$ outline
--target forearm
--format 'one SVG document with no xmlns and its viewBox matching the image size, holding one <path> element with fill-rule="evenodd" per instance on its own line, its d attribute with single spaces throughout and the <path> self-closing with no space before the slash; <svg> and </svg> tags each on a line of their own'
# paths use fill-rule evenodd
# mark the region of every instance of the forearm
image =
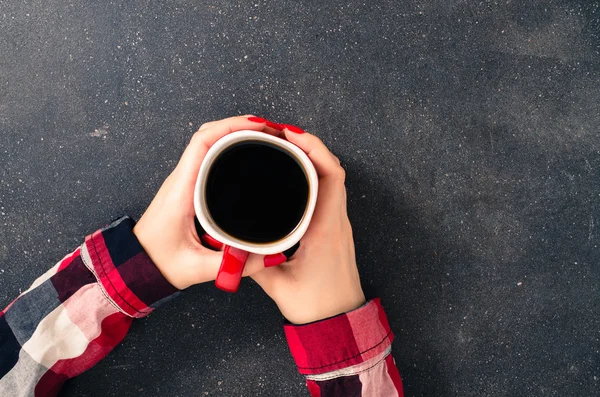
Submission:
<svg viewBox="0 0 600 397">
<path fill-rule="evenodd" d="M 122 222 L 89 236 L 81 247 L 58 263 L 0 313 L 0 395 L 14 396 L 29 395 L 50 396 L 55 395 L 65 381 L 89 369 L 109 353 L 127 334 L 133 318 L 142 317 L 150 313 L 159 300 L 177 291 L 165 281 L 141 248 L 132 232 L 133 221 L 123 218 Z"/>
<path fill-rule="evenodd" d="M 289 345 L 299 370 L 306 378 L 309 391 L 313 397 L 355 396 L 370 397 L 403 397 L 401 378 L 391 354 L 391 344 L 394 338 L 378 298 L 351 312 L 315 323 L 300 326 L 288 325 L 285 330 Z"/>
</svg>

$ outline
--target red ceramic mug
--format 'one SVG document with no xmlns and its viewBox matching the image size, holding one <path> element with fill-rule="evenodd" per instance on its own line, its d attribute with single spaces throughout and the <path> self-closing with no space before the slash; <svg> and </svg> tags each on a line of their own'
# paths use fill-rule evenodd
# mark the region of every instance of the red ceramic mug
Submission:
<svg viewBox="0 0 600 397">
<path fill-rule="evenodd" d="M 201 165 L 195 188 L 194 202 L 196 215 L 201 226 L 207 234 L 204 238 L 211 246 L 217 247 L 221 244 L 224 249 L 224 256 L 216 280 L 217 287 L 228 292 L 236 292 L 239 286 L 244 268 L 249 254 L 270 255 L 284 252 L 298 243 L 306 231 L 310 222 L 315 208 L 318 190 L 318 178 L 314 166 L 306 154 L 296 146 L 286 140 L 260 132 L 245 130 L 229 134 L 217 141 L 208 151 Z M 207 182 L 215 161 L 227 150 L 244 142 L 258 142 L 271 146 L 293 158 L 302 170 L 308 184 L 308 195 L 302 216 L 291 232 L 284 237 L 271 241 L 256 242 L 235 236 L 228 232 L 210 212 L 207 197 Z M 216 181 L 221 184 L 228 181 Z M 238 222 L 245 222 L 242 218 Z"/>
</svg>

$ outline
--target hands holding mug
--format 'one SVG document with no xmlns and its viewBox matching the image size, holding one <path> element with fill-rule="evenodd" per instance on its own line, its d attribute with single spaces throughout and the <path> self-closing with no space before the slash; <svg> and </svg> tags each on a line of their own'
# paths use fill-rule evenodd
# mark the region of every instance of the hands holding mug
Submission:
<svg viewBox="0 0 600 397">
<path fill-rule="evenodd" d="M 318 138 L 292 126 L 283 126 L 252 116 L 241 116 L 204 124 L 194 136 L 173 173 L 169 176 L 136 226 L 134 231 L 145 250 L 168 281 L 177 288 L 184 289 L 192 285 L 217 279 L 223 259 L 223 253 L 206 248 L 202 245 L 194 224 L 195 211 L 194 200 L 197 179 L 203 162 L 209 151 L 219 140 L 236 131 L 246 130 L 264 133 L 302 150 L 314 165 L 318 178 L 318 192 L 311 219 L 303 227 L 299 250 L 286 262 L 279 266 L 265 268 L 265 256 L 253 253 L 249 254 L 243 272 L 243 276 L 251 276 L 277 304 L 283 314 L 290 322 L 298 324 L 319 320 L 355 309 L 365 302 L 356 265 L 351 227 L 346 213 L 346 193 L 344 183 L 344 172 L 338 160 Z M 290 248 L 279 244 L 281 251 Z"/>
<path fill-rule="evenodd" d="M 311 161 L 303 151 L 293 144 L 279 137 L 251 130 L 243 130 L 234 132 L 218 140 L 208 151 L 201 165 L 196 184 L 194 200 L 195 211 L 205 236 L 224 245 L 222 264 L 216 279 L 216 287 L 229 292 L 236 292 L 241 281 L 242 273 L 250 253 L 269 256 L 280 255 L 298 242 L 307 230 L 316 204 L 318 189 L 318 176 Z M 272 260 L 266 259 L 265 264 L 270 266 Z"/>
</svg>

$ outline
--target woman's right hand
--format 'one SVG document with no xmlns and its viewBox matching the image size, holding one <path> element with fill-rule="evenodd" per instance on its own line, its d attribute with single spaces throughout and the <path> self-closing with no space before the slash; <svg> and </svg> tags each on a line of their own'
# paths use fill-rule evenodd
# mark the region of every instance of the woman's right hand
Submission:
<svg viewBox="0 0 600 397">
<path fill-rule="evenodd" d="M 295 324 L 302 324 L 320 320 L 353 310 L 365 303 L 365 298 L 361 285 L 357 267 L 351 226 L 347 214 L 345 180 L 345 173 L 338 160 L 316 136 L 306 133 L 300 134 L 287 128 L 283 131 L 287 140 L 305 151 L 313 163 L 319 176 L 319 189 L 316 207 L 310 226 L 300 243 L 300 247 L 288 262 L 279 266 L 266 268 L 251 276 L 276 303 L 286 319 Z"/>
</svg>

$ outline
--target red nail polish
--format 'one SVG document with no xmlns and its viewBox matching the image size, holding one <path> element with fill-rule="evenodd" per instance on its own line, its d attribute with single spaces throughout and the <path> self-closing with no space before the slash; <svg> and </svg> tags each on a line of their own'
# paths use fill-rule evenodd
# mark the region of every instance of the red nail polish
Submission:
<svg viewBox="0 0 600 397">
<path fill-rule="evenodd" d="M 248 117 L 248 120 L 252 122 L 263 123 L 265 123 L 268 127 L 278 130 L 276 131 L 281 131 L 283 130 L 283 126 L 263 118 L 259 117 L 251 116 L 253 117 Z"/>
<path fill-rule="evenodd" d="M 266 120 L 266 125 L 271 128 L 275 129 L 279 131 L 283 131 L 283 126 L 279 124 L 272 122 L 268 120 Z"/>
<path fill-rule="evenodd" d="M 223 248 L 223 243 L 220 242 L 208 234 L 204 234 L 201 238 L 202 241 L 206 244 L 213 248 L 213 249 L 220 250 Z"/>
<path fill-rule="evenodd" d="M 282 126 L 292 132 L 298 134 L 302 134 L 306 132 L 300 128 L 293 125 L 283 124 L 282 125 Z"/>
<path fill-rule="evenodd" d="M 267 255 L 265 256 L 264 261 L 264 266 L 267 267 L 272 267 L 277 266 L 287 261 L 287 260 L 286 256 L 281 253 L 277 253 L 279 254 Z"/>
<path fill-rule="evenodd" d="M 263 118 L 259 117 L 251 116 L 253 117 L 248 117 L 248 120 L 252 122 L 260 123 L 264 123 L 268 121 L 267 120 Z"/>
</svg>

